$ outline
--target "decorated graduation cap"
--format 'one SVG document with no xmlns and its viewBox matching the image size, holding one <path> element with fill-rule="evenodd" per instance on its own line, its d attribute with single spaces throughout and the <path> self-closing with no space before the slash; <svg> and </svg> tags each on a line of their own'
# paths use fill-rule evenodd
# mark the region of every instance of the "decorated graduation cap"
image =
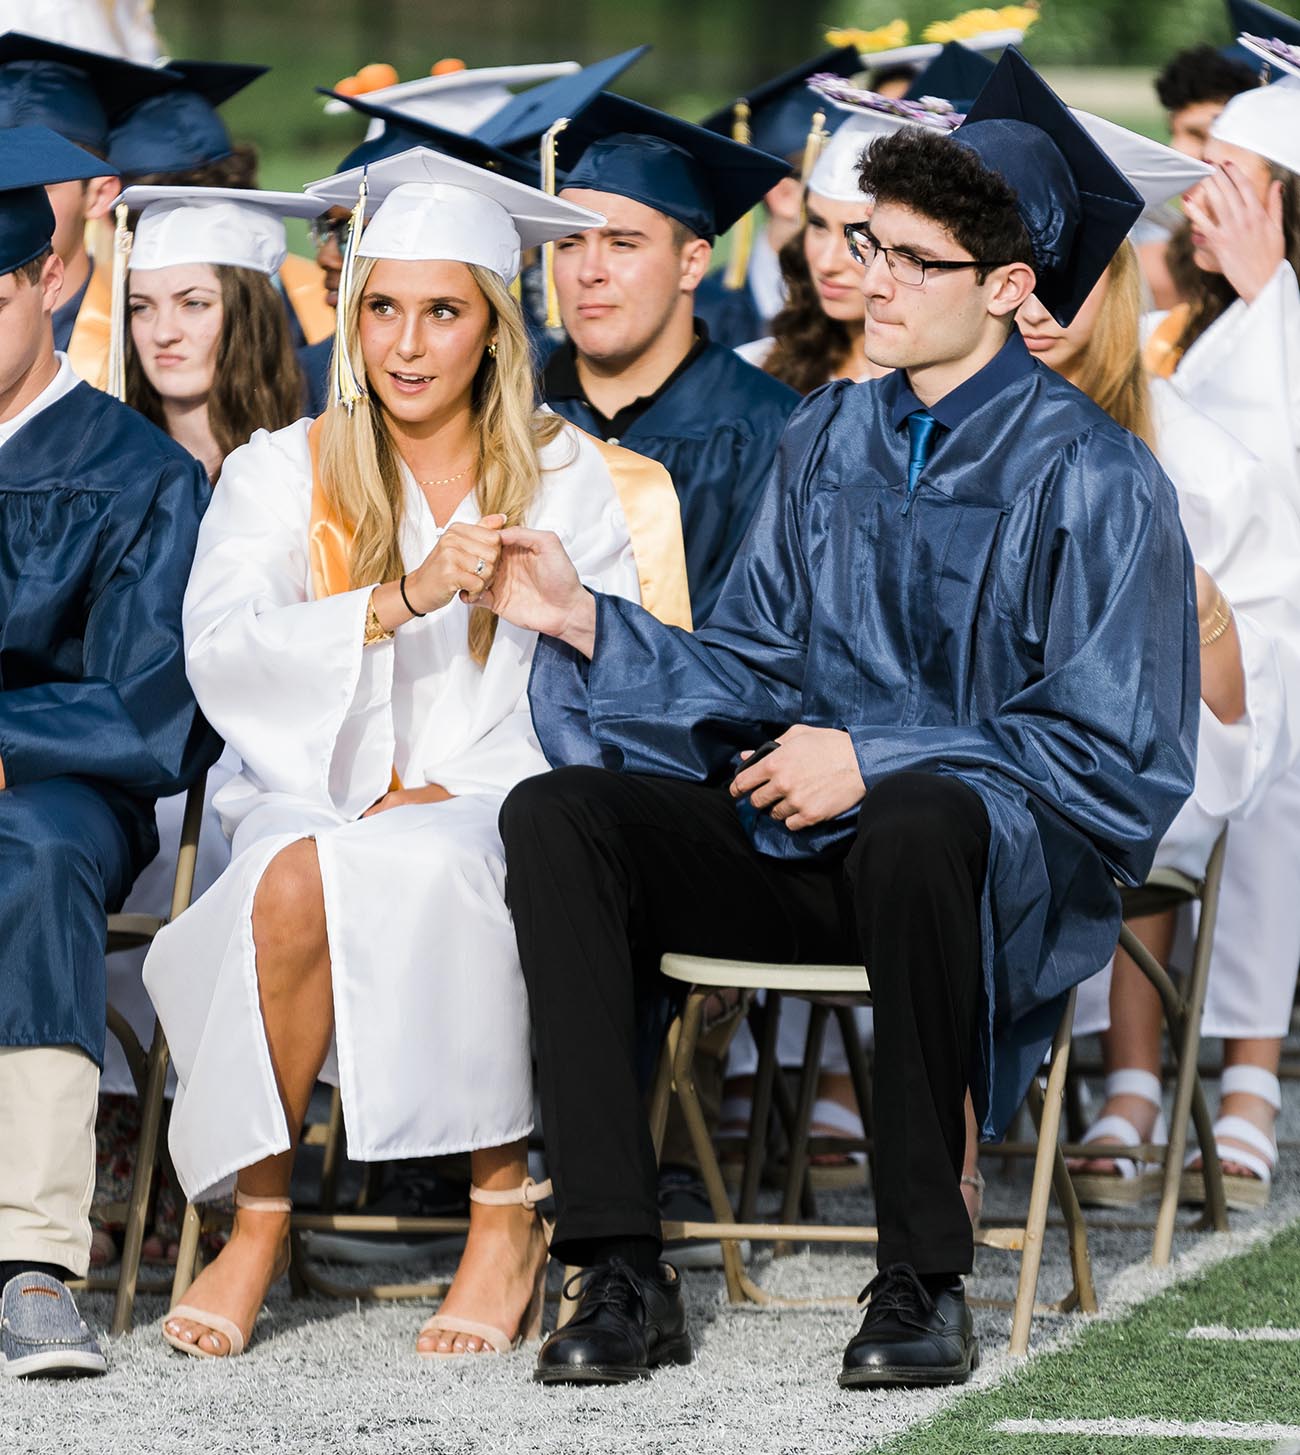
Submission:
<svg viewBox="0 0 1300 1455">
<path fill-rule="evenodd" d="M 555 166 L 567 173 L 563 186 L 627 196 L 667 215 L 707 241 L 726 231 L 791 169 L 785 161 L 639 103 L 604 92 L 555 139 Z"/>
<path fill-rule="evenodd" d="M 577 62 L 564 61 L 471 69 L 458 62 L 441 62 L 430 75 L 358 92 L 368 103 L 389 109 L 415 121 L 465 133 L 475 131 L 515 99 L 511 87 L 532 86 L 579 71 Z M 325 109 L 329 114 L 343 113 L 352 87 L 340 82 Z M 390 68 L 364 68 L 353 80 L 364 81 L 366 71 Z"/>
<path fill-rule="evenodd" d="M 841 122 L 825 145 L 807 180 L 807 190 L 830 201 L 849 203 L 865 200 L 858 178 L 863 151 L 874 141 L 912 124 L 950 134 L 964 119 L 948 102 L 937 98 L 922 102 L 886 97 L 874 92 L 857 88 L 830 76 L 818 76 L 810 84 Z"/>
<path fill-rule="evenodd" d="M 545 132 L 560 118 L 576 119 L 614 81 L 651 49 L 650 45 L 641 45 L 515 95 L 506 105 L 478 128 L 476 136 L 500 148 L 528 148 L 534 156 Z"/>
<path fill-rule="evenodd" d="M 1300 20 L 1259 0 L 1227 0 L 1228 19 L 1237 40 L 1224 49 L 1223 54 L 1250 67 L 1265 79 L 1274 80 L 1286 73 L 1272 64 L 1273 59 L 1259 41 L 1276 40 L 1291 46 L 1300 46 Z"/>
<path fill-rule="evenodd" d="M 974 51 L 989 52 L 1020 44 L 1027 30 L 1038 20 L 1037 4 L 1009 4 L 999 8 L 980 7 L 964 12 L 947 21 L 932 21 L 922 30 L 920 43 L 911 43 L 909 25 L 901 17 L 870 31 L 842 28 L 829 30 L 826 35 L 827 42 L 834 45 L 852 45 L 858 50 L 862 63 L 874 70 L 889 66 L 930 63 L 940 54 L 945 43 L 958 43 Z"/>
<path fill-rule="evenodd" d="M 228 158 L 235 148 L 217 108 L 268 71 L 267 66 L 224 62 L 177 61 L 167 64 L 173 78 L 163 92 L 134 107 L 114 125 L 109 138 L 109 156 L 116 173 L 124 178 L 184 172 Z"/>
<path fill-rule="evenodd" d="M 171 70 L 141 65 L 11 30 L 0 35 L 0 127 L 31 125 L 46 126 L 71 142 L 100 152 L 107 150 L 112 118 L 145 99 L 166 90 L 177 79 Z"/>
<path fill-rule="evenodd" d="M 790 159 L 802 154 L 817 111 L 825 112 L 818 96 L 807 87 L 812 76 L 829 74 L 848 78 L 861 69 L 858 53 L 853 46 L 841 46 L 825 52 L 748 91 L 745 96 L 707 117 L 699 124 L 710 131 L 748 143 L 773 156 Z M 840 123 L 840 115 L 825 115 L 823 124 L 828 132 Z"/>
<path fill-rule="evenodd" d="M 1231 98 L 1211 126 L 1210 134 L 1213 139 L 1246 149 L 1294 173 L 1300 173 L 1300 47 L 1279 38 L 1266 38 L 1244 34 L 1238 38 L 1241 44 L 1267 60 L 1272 70 L 1281 77 L 1275 84 L 1243 92 Z"/>
<path fill-rule="evenodd" d="M 55 227 L 55 217 L 44 188 L 65 181 L 88 179 L 102 174 L 103 163 L 43 124 L 29 124 L 0 129 L 0 275 L 10 273 L 38 257 L 50 247 Z"/>
<path fill-rule="evenodd" d="M 1008 49 L 952 140 L 970 150 L 985 167 L 1001 176 L 1015 192 L 1017 209 L 1030 237 L 1039 299 L 1062 326 L 1068 325 L 1144 208 L 1141 195 L 1028 63 L 1014 48 Z"/>
<path fill-rule="evenodd" d="M 1142 198 L 1145 216 L 1157 221 L 1178 222 L 1182 214 L 1170 206 L 1173 200 L 1212 173 L 1213 168 L 1205 163 L 1108 120 L 1078 109 L 1072 109 L 1072 114 L 1096 144 L 1125 176 Z"/>
<path fill-rule="evenodd" d="M 940 52 L 916 77 L 905 94 L 905 99 L 915 101 L 931 97 L 945 99 L 959 112 L 967 111 L 995 70 L 995 64 L 983 54 L 957 41 L 949 41 L 944 44 Z"/>
<path fill-rule="evenodd" d="M 475 136 L 417 120 L 385 106 L 376 104 L 364 96 L 347 97 L 323 88 L 317 88 L 321 93 L 344 103 L 348 108 L 381 124 L 379 132 L 363 141 L 340 163 L 339 172 L 366 166 L 421 146 L 502 175 L 527 185 L 536 186 L 541 178 L 537 159 L 519 157 Z"/>
<path fill-rule="evenodd" d="M 342 266 L 333 365 L 332 398 L 350 409 L 366 395 L 362 379 L 348 355 L 345 300 L 350 297 L 357 257 L 406 261 L 454 261 L 489 269 L 509 285 L 518 276 L 522 251 L 604 223 L 605 219 L 597 213 L 453 157 L 416 147 L 401 154 L 312 183 L 305 191 L 322 204 L 320 211 L 338 205 L 352 207 L 352 224 Z M 378 203 L 368 225 L 362 226 L 371 201 Z"/>
</svg>

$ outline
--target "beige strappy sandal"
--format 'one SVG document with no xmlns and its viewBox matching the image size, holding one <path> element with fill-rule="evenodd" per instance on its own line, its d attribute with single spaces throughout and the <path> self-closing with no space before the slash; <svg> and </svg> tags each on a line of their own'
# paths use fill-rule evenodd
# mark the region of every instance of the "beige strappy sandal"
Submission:
<svg viewBox="0 0 1300 1455">
<path fill-rule="evenodd" d="M 430 1333 L 452 1333 L 480 1339 L 494 1354 L 503 1355 L 514 1351 L 524 1343 L 538 1338 L 541 1330 L 548 1259 L 539 1270 L 528 1306 L 521 1320 L 518 1332 L 513 1339 L 498 1328 L 453 1315 L 435 1314 L 419 1329 L 420 1336 Z M 551 1195 L 552 1185 L 549 1179 L 540 1184 L 528 1176 L 519 1187 L 504 1191 L 491 1191 L 471 1185 L 470 1200 L 487 1206 L 520 1206 L 532 1211 Z M 416 1348 L 420 1358 L 465 1358 L 467 1353 L 452 1350 L 422 1349 Z M 553 1227 L 538 1215 L 549 1247 Z"/>
<path fill-rule="evenodd" d="M 163 1323 L 162 1336 L 167 1344 L 190 1356 L 204 1358 L 232 1358 L 244 1353 L 252 1334 L 251 1328 L 247 1334 L 235 1323 L 222 1315 L 182 1303 L 170 1310 Z M 167 1324 L 174 1319 L 182 1319 L 200 1325 L 208 1331 L 225 1337 L 229 1342 L 229 1349 L 225 1354 L 200 1347 L 199 1339 L 190 1342 L 169 1331 Z M 236 1190 L 234 1199 L 236 1208 L 246 1212 L 288 1213 L 292 1211 L 292 1202 L 288 1198 L 250 1196 Z M 272 1285 L 287 1271 L 289 1263 L 288 1238 L 272 1279 Z"/>
</svg>

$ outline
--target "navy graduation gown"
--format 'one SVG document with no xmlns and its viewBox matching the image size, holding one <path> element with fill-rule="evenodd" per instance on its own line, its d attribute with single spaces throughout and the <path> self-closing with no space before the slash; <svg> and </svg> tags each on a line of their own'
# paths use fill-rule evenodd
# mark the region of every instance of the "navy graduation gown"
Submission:
<svg viewBox="0 0 1300 1455">
<path fill-rule="evenodd" d="M 154 799 L 184 789 L 216 756 L 221 745 L 200 715 L 185 676 L 180 607 L 209 486 L 200 464 L 128 407 L 82 383 L 33 418 L 0 449 L 0 756 L 8 784 L 0 801 L 0 1045 L 73 1044 L 102 1064 L 105 1025 L 104 915 L 119 905 L 136 874 L 157 851 Z"/>
<path fill-rule="evenodd" d="M 741 289 L 730 289 L 725 284 L 725 269 L 715 269 L 702 280 L 695 293 L 694 311 L 707 325 L 710 337 L 723 346 L 732 349 L 770 335 L 772 319 L 764 316 L 748 279 Z"/>
<path fill-rule="evenodd" d="M 794 391 L 737 357 L 731 350 L 711 341 L 616 441 L 623 446 L 662 463 L 671 476 L 680 500 L 687 569 L 694 619 L 702 623 L 709 615 L 755 510 L 785 424 L 800 400 Z M 556 397 L 546 401 L 557 412 L 591 434 L 603 433 L 592 410 L 583 399 Z"/>
<path fill-rule="evenodd" d="M 634 605 L 599 595 L 596 651 L 590 664 L 553 640 L 539 644 L 530 690 L 535 724 L 549 760 L 717 782 L 733 772 L 736 754 L 798 722 L 849 731 L 867 789 L 886 775 L 911 768 L 955 774 L 982 796 L 993 834 L 983 908 L 983 1032 L 973 1093 L 985 1136 L 1002 1134 L 1044 1055 L 1069 988 L 1102 968 L 1115 949 L 1120 918 L 1115 878 L 1134 885 L 1147 875 L 1158 842 L 1193 785 L 1199 674 L 1193 571 L 1172 486 L 1147 449 L 1056 374 L 1030 361 L 1013 334 L 1010 380 L 942 434 L 909 499 L 907 430 L 893 412 L 906 381 L 834 382 L 805 400 L 786 431 L 764 500 L 707 627 L 694 636 L 663 626 Z M 781 858 L 843 855 L 855 832 L 856 812 L 794 834 L 745 805 L 740 811 L 756 849 Z"/>
<path fill-rule="evenodd" d="M 314 417 L 323 414 L 329 403 L 330 371 L 334 339 L 328 338 L 311 345 L 305 345 L 297 350 L 298 361 L 302 370 L 306 396 L 305 405 L 306 413 Z"/>
</svg>

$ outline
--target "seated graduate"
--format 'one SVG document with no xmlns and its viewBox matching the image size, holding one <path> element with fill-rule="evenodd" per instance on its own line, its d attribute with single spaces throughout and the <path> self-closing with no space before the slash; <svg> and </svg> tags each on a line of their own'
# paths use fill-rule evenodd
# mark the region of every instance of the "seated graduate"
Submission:
<svg viewBox="0 0 1300 1455">
<path fill-rule="evenodd" d="M 218 745 L 200 716 L 184 674 L 180 602 L 209 486 L 199 464 L 131 410 L 80 382 L 53 344 L 51 320 L 62 284 L 62 263 L 52 249 L 55 220 L 45 186 L 97 175 L 99 161 L 41 126 L 0 131 L 0 543 L 0 909 L 4 956 L 0 985 L 0 1353 L 6 1374 L 102 1372 L 105 1360 L 61 1280 L 88 1272 L 97 1085 L 104 1054 L 106 915 L 119 908 L 134 878 L 157 851 L 153 800 L 184 788 L 215 756 Z"/>
<path fill-rule="evenodd" d="M 618 599 L 585 590 L 552 537 L 511 530 L 486 606 L 544 633 L 530 692 L 542 746 L 559 770 L 516 787 L 501 813 L 511 904 L 538 1039 L 540 1092 L 557 1206 L 554 1254 L 587 1270 L 575 1317 L 542 1346 L 538 1380 L 625 1379 L 692 1355 L 677 1277 L 659 1258 L 654 1155 L 634 1069 L 634 986 L 654 980 L 661 952 L 868 966 L 874 1007 L 878 1263 L 867 1315 L 844 1355 L 844 1386 L 961 1382 L 978 1357 L 961 1277 L 972 1267 L 971 1222 L 960 1192 L 968 1087 L 985 1137 L 1003 1132 L 1042 1060 L 1071 989 L 1111 958 L 1120 922 L 1115 878 L 1137 883 L 1192 785 L 1198 691 L 1193 575 L 1172 486 L 1144 445 L 1026 351 L 1013 317 L 1035 291 L 1066 320 L 1083 301 L 1142 206 L 1137 194 L 1017 53 L 1008 51 L 965 125 L 949 139 L 915 127 L 875 142 L 861 168 L 873 218 L 848 232 L 864 263 L 868 356 L 895 371 L 870 384 L 830 383 L 790 421 L 764 500 L 710 622 L 695 636 L 667 630 Z M 742 761 L 768 739 L 779 745 L 751 767 Z"/>
<path fill-rule="evenodd" d="M 171 72 L 12 31 L 0 35 L 0 128 L 42 124 L 104 161 L 100 176 L 70 180 L 50 187 L 48 196 L 56 218 L 53 246 L 63 264 L 62 289 L 52 321 L 55 348 L 67 354 L 75 373 L 97 388 L 107 384 L 112 270 L 111 227 L 104 222 L 121 184 L 111 162 L 107 162 L 112 119 L 122 111 L 162 91 L 175 79 Z"/>
<path fill-rule="evenodd" d="M 782 431 L 798 396 L 710 339 L 693 315 L 693 295 L 707 267 L 714 237 L 757 201 L 787 171 L 785 163 L 644 106 L 604 92 L 556 139 L 558 167 L 566 173 L 560 195 L 606 215 L 606 225 L 567 237 L 555 246 L 554 275 L 560 315 L 571 342 L 556 349 L 542 375 L 542 391 L 548 405 L 584 430 L 660 462 L 669 470 L 680 499 L 694 619 L 706 620 L 753 513 Z"/>
<path fill-rule="evenodd" d="M 1233 97 L 1211 125 L 1204 160 L 1216 170 L 1183 199 L 1189 220 L 1190 270 L 1181 279 L 1186 300 L 1158 321 L 1146 344 L 1146 367 L 1268 465 L 1272 488 L 1294 512 L 1300 505 L 1300 100 L 1300 22 L 1290 20 L 1281 40 L 1242 37 L 1284 78 Z M 1214 1016 L 1230 1029 L 1229 1074 L 1221 1085 L 1220 1158 L 1230 1178 L 1234 1201 L 1264 1202 L 1276 1154 L 1274 1125 L 1281 1098 L 1277 1074 L 1282 1042 L 1289 1029 L 1300 949 L 1300 907 L 1295 896 L 1293 866 L 1300 858 L 1300 768 L 1294 768 L 1269 787 L 1258 807 L 1232 827 L 1221 892 L 1212 980 L 1232 994 L 1232 1010 L 1219 1003 Z M 1152 1114 L 1139 1100 L 1122 1111 L 1140 1127 Z"/>
<path fill-rule="evenodd" d="M 185 605 L 188 674 L 199 700 L 244 766 L 216 799 L 234 847 L 227 873 L 153 942 L 144 977 L 171 1045 L 180 1084 L 169 1131 L 173 1160 L 187 1196 L 198 1200 L 237 1174 L 233 1238 L 165 1322 L 164 1338 L 187 1353 L 219 1357 L 242 1352 L 271 1283 L 285 1270 L 291 1162 L 314 1081 L 322 1074 L 341 1085 L 350 1156 L 364 1162 L 469 1151 L 475 1187 L 469 1241 L 451 1292 L 418 1341 L 424 1355 L 503 1350 L 537 1328 L 546 1251 L 525 1162 L 532 1101 L 527 1004 L 504 895 L 504 859 L 495 820 L 507 789 L 547 766 L 532 729 L 526 689 L 536 636 L 467 609 L 495 571 L 502 525 L 527 521 L 562 534 L 590 580 L 636 598 L 639 581 L 609 454 L 534 403 L 534 379 L 519 307 L 509 292 L 522 248 L 600 221 L 595 214 L 450 158 L 417 149 L 319 186 L 324 204 L 352 197 L 359 230 L 361 176 L 381 205 L 344 260 L 334 402 L 321 419 L 258 435 L 228 458 L 198 548 Z M 670 481 L 659 471 L 660 536 L 676 521 Z"/>
<path fill-rule="evenodd" d="M 728 264 L 708 273 L 697 288 L 694 303 L 695 316 L 704 322 L 713 341 L 734 349 L 770 336 L 774 319 L 788 301 L 787 285 L 779 259 L 784 247 L 801 232 L 807 136 L 819 111 L 827 131 L 834 131 L 845 115 L 828 109 L 806 84 L 815 75 L 853 76 L 862 66 L 854 46 L 843 46 L 825 52 L 758 86 L 700 123 L 704 128 L 786 160 L 792 172 L 775 183 L 754 210 L 745 214 L 733 227 Z"/>
</svg>

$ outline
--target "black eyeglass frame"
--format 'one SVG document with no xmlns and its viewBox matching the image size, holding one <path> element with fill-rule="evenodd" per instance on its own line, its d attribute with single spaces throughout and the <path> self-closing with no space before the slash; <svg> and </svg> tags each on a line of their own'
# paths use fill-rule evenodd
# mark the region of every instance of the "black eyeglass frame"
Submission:
<svg viewBox="0 0 1300 1455">
<path fill-rule="evenodd" d="M 987 260 L 942 260 L 922 259 L 904 249 L 886 247 L 870 232 L 869 221 L 844 224 L 843 231 L 850 253 L 859 265 L 867 267 L 876 255 L 883 254 L 891 276 L 904 286 L 921 287 L 925 286 L 927 269 L 946 272 L 972 268 L 986 270 L 1009 265 L 1012 260 L 993 261 Z M 913 283 L 898 276 L 892 259 L 896 254 L 921 269 L 921 280 Z M 864 236 L 874 249 L 870 262 L 864 257 L 858 246 L 858 239 Z"/>
</svg>

